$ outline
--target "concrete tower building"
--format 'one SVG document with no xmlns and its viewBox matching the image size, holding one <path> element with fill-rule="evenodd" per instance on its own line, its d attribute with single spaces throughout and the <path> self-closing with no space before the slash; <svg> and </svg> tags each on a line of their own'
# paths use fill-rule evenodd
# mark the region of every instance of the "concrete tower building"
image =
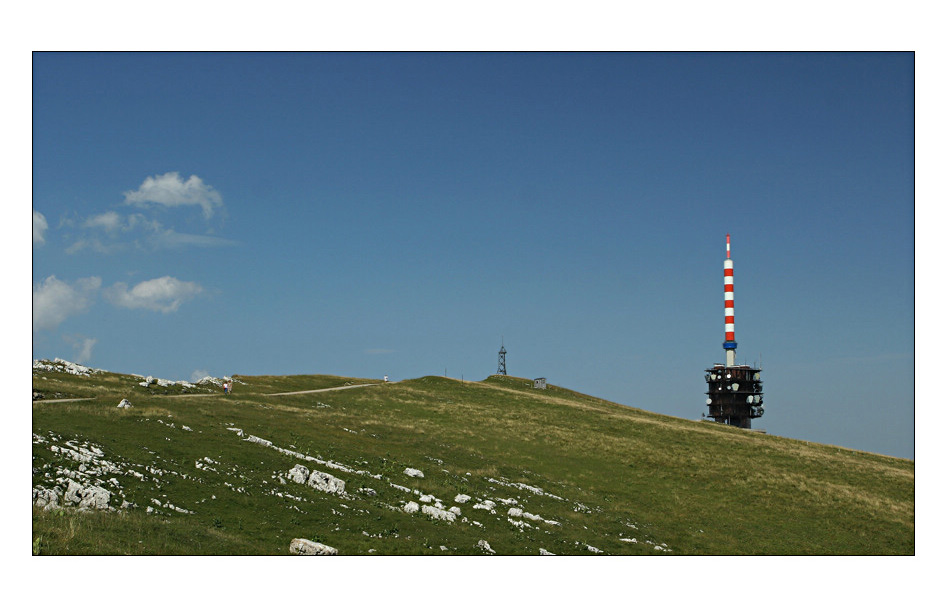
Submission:
<svg viewBox="0 0 946 606">
<path fill-rule="evenodd" d="M 708 387 L 706 403 L 709 409 L 708 416 L 718 422 L 732 425 L 743 428 L 751 428 L 751 419 L 763 416 L 761 369 L 745 365 L 736 365 L 736 351 L 734 311 L 734 273 L 730 247 L 730 234 L 726 235 L 726 258 L 724 262 L 724 337 L 723 347 L 726 360 L 724 364 L 718 363 L 706 371 L 705 378 Z"/>
</svg>

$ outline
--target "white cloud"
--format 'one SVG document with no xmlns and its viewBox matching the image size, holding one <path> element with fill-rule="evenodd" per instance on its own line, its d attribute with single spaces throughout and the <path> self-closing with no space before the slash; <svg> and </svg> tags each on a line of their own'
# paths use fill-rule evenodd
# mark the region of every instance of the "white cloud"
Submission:
<svg viewBox="0 0 946 606">
<path fill-rule="evenodd" d="M 83 226 L 89 228 L 102 228 L 109 232 L 114 231 L 122 227 L 122 223 L 120 215 L 114 211 L 109 211 L 100 215 L 96 215 L 89 218 L 84 222 Z"/>
<path fill-rule="evenodd" d="M 74 351 L 73 360 L 79 364 L 85 364 L 91 360 L 92 350 L 98 339 L 85 337 L 78 335 L 63 335 L 63 340 L 72 346 Z"/>
<path fill-rule="evenodd" d="M 94 295 L 101 286 L 101 277 L 92 277 L 80 279 L 71 285 L 51 275 L 42 284 L 33 286 L 33 330 L 54 329 L 69 316 L 84 312 L 91 304 Z"/>
<path fill-rule="evenodd" d="M 76 241 L 64 250 L 68 254 L 73 254 L 86 249 L 90 249 L 96 252 L 105 254 L 122 248 L 121 244 L 109 245 L 105 245 L 97 238 L 92 238 L 88 239 L 81 239 Z"/>
<path fill-rule="evenodd" d="M 170 229 L 165 229 L 158 226 L 152 235 L 147 238 L 147 242 L 153 249 L 178 249 L 186 246 L 207 247 L 227 246 L 237 244 L 234 241 L 216 236 L 180 233 Z"/>
<path fill-rule="evenodd" d="M 144 281 L 129 289 L 127 283 L 119 282 L 108 288 L 104 294 L 112 303 L 118 306 L 133 309 L 139 308 L 169 313 L 177 310 L 182 303 L 195 297 L 204 290 L 199 284 L 192 282 L 185 282 L 169 276 L 165 276 L 160 278 Z"/>
<path fill-rule="evenodd" d="M 195 175 L 191 175 L 185 182 L 176 171 L 163 174 L 146 178 L 142 184 L 137 190 L 124 192 L 126 204 L 143 207 L 153 204 L 169 207 L 196 205 L 201 207 L 205 218 L 209 219 L 213 214 L 215 208 L 223 205 L 222 198 L 218 192 Z"/>
<path fill-rule="evenodd" d="M 211 376 L 209 371 L 202 369 L 198 369 L 192 373 L 190 378 L 190 382 L 195 383 L 199 382 L 202 379 L 206 377 Z"/>
<path fill-rule="evenodd" d="M 91 360 L 92 349 L 97 342 L 97 340 L 93 338 L 84 338 L 79 345 L 78 343 L 76 358 L 76 363 L 83 364 Z"/>
<path fill-rule="evenodd" d="M 32 211 L 33 219 L 33 230 L 32 234 L 33 240 L 33 245 L 41 245 L 45 243 L 44 231 L 48 228 L 48 224 L 43 214 L 35 210 Z"/>
<path fill-rule="evenodd" d="M 171 228 L 164 227 L 159 221 L 149 218 L 139 213 L 134 213 L 124 217 L 113 210 L 102 214 L 91 216 L 81 223 L 81 227 L 89 230 L 100 229 L 104 230 L 104 241 L 98 234 L 77 239 L 64 251 L 68 254 L 74 254 L 86 250 L 104 254 L 119 252 L 132 247 L 144 250 L 181 249 L 189 246 L 205 248 L 236 245 L 235 241 L 217 236 L 196 234 L 180 233 Z M 121 234 L 131 233 L 126 240 Z"/>
</svg>

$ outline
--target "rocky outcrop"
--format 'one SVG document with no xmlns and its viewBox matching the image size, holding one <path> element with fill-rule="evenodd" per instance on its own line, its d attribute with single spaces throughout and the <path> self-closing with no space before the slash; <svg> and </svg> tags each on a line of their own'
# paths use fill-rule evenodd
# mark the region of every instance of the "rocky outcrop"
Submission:
<svg viewBox="0 0 946 606">
<path fill-rule="evenodd" d="M 477 547 L 490 554 L 495 554 L 495 552 L 486 540 L 478 540 Z"/>
<path fill-rule="evenodd" d="M 59 507 L 62 492 L 59 487 L 47 488 L 38 487 L 33 489 L 32 494 L 33 504 L 46 510 L 55 509 Z"/>
<path fill-rule="evenodd" d="M 63 499 L 64 503 L 68 505 L 74 505 L 81 509 L 109 509 L 109 501 L 112 494 L 107 490 L 97 486 L 84 486 L 76 482 L 69 480 Z"/>
<path fill-rule="evenodd" d="M 271 441 L 260 438 L 254 435 L 249 435 L 244 441 L 255 443 L 265 446 L 269 446 L 270 447 L 274 445 Z"/>
<path fill-rule="evenodd" d="M 33 504 L 46 510 L 64 507 L 75 507 L 79 509 L 89 510 L 93 509 L 104 510 L 112 509 L 109 505 L 111 497 L 110 491 L 98 486 L 81 484 L 67 478 L 65 486 L 54 486 L 50 488 L 38 487 L 33 488 L 32 495 Z"/>
<path fill-rule="evenodd" d="M 119 403 L 117 407 L 120 408 L 128 408 L 132 407 L 130 401 L 126 399 L 122 399 L 120 403 Z"/>
<path fill-rule="evenodd" d="M 295 555 L 337 555 L 338 551 L 334 548 L 323 544 L 306 539 L 299 538 L 295 538 L 290 542 L 289 553 Z"/>
<path fill-rule="evenodd" d="M 453 523 L 456 519 L 456 513 L 435 506 L 423 505 L 420 510 L 425 514 L 434 519 L 442 520 Z"/>
<path fill-rule="evenodd" d="M 289 479 L 300 484 L 305 484 L 313 488 L 327 493 L 336 494 L 345 494 L 345 482 L 342 480 L 330 474 L 316 470 L 310 472 L 308 468 L 302 465 L 296 465 L 287 474 Z"/>
<path fill-rule="evenodd" d="M 418 469 L 410 468 L 406 468 L 403 473 L 411 477 L 424 478 L 424 473 Z"/>
<path fill-rule="evenodd" d="M 33 360 L 32 370 L 59 372 L 80 376 L 90 376 L 91 374 L 104 372 L 98 369 L 94 369 L 87 367 L 58 358 L 56 358 L 52 361 L 46 360 Z"/>
<path fill-rule="evenodd" d="M 305 484 L 308 478 L 309 470 L 305 466 L 301 465 L 295 465 L 288 473 L 288 479 L 300 484 Z"/>
<path fill-rule="evenodd" d="M 315 470 L 310 473 L 307 483 L 308 486 L 327 493 L 337 494 L 341 494 L 345 493 L 345 482 L 342 480 L 327 473 Z"/>
</svg>

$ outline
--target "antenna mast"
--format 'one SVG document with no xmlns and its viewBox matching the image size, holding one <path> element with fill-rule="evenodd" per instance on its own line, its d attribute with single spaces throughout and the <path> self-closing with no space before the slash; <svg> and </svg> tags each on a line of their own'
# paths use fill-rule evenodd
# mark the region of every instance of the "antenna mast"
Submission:
<svg viewBox="0 0 946 606">
<path fill-rule="evenodd" d="M 507 352 L 504 347 L 504 342 L 502 342 L 501 347 L 499 351 L 498 365 L 498 369 L 497 374 L 503 375 L 507 375 L 505 357 Z"/>
<path fill-rule="evenodd" d="M 751 429 L 751 419 L 761 417 L 764 413 L 761 373 L 761 356 L 758 369 L 747 364 L 737 365 L 735 357 L 736 347 L 734 332 L 734 304 L 733 265 L 730 248 L 730 234 L 726 235 L 726 258 L 724 262 L 724 286 L 725 340 L 722 345 L 727 357 L 725 364 L 718 363 L 706 370 L 707 396 L 706 403 L 709 409 L 707 416 L 719 423 L 723 423 L 747 429 Z"/>
<path fill-rule="evenodd" d="M 729 367 L 735 366 L 736 349 L 737 345 L 734 335 L 734 283 L 733 262 L 730 255 L 730 234 L 726 234 L 726 258 L 724 262 L 724 323 L 725 339 L 723 346 L 726 353 L 726 366 Z"/>
</svg>

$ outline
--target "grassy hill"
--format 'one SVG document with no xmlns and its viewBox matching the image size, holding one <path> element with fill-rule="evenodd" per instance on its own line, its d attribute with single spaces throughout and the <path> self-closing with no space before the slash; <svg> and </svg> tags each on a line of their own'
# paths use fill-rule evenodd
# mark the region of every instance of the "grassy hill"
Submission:
<svg viewBox="0 0 946 606">
<path fill-rule="evenodd" d="M 331 545 L 341 554 L 599 554 L 914 554 L 914 462 L 649 413 L 556 387 L 536 391 L 526 379 L 494 375 L 479 383 L 430 376 L 381 386 L 372 380 L 324 376 L 239 376 L 231 396 L 212 383 L 143 387 L 141 377 L 100 372 L 85 376 L 34 368 L 33 387 L 45 398 L 33 402 L 33 552 L 41 554 L 286 554 L 294 537 Z M 108 511 L 37 507 L 36 498 L 58 486 L 61 493 L 92 485 L 108 491 Z M 269 394 L 349 386 L 358 388 L 277 397 Z M 315 479 L 343 480 L 343 492 Z M 49 401 L 73 396 L 92 399 L 68 402 Z M 117 408 L 122 397 L 133 407 Z"/>
</svg>

